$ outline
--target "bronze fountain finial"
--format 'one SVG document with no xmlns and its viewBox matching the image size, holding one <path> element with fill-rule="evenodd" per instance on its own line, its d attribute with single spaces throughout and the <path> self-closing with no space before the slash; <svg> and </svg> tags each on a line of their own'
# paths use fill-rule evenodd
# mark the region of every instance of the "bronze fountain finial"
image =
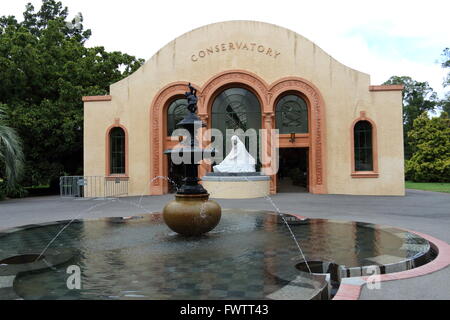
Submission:
<svg viewBox="0 0 450 320">
<path fill-rule="evenodd" d="M 188 102 L 188 110 L 192 113 L 196 113 L 197 109 L 197 105 L 198 99 L 196 95 L 197 91 L 191 84 L 190 82 L 188 85 L 188 86 L 190 90 L 189 92 L 185 92 L 185 97 L 187 98 Z"/>
</svg>

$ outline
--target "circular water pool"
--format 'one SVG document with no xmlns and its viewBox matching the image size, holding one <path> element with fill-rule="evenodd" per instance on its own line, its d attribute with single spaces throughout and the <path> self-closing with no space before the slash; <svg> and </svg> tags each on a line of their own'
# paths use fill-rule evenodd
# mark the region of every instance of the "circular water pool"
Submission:
<svg viewBox="0 0 450 320">
<path fill-rule="evenodd" d="M 171 232 L 165 225 L 160 214 L 148 214 L 131 218 L 112 218 L 73 221 L 51 244 L 43 256 L 38 256 L 68 222 L 61 222 L 10 229 L 0 234 L 0 261 L 22 261 L 17 256 L 40 257 L 34 261 L 23 260 L 23 264 L 0 263 L 0 283 L 10 282 L 10 296 L 3 296 L 0 289 L 0 299 L 10 298 L 14 294 L 24 299 L 306 299 L 329 298 L 331 290 L 330 283 L 338 284 L 341 278 L 373 274 L 373 265 L 380 274 L 406 270 L 425 264 L 433 258 L 433 251 L 428 241 L 412 233 L 389 227 L 365 223 L 315 219 L 300 220 L 294 216 L 286 215 L 286 220 L 301 247 L 306 260 L 311 262 L 311 274 L 289 230 L 280 216 L 272 212 L 258 211 L 224 210 L 221 221 L 215 230 L 201 237 L 187 238 Z M 75 270 L 79 270 L 81 288 L 70 289 L 68 283 L 78 276 Z M 328 277 L 316 273 L 331 273 Z"/>
</svg>

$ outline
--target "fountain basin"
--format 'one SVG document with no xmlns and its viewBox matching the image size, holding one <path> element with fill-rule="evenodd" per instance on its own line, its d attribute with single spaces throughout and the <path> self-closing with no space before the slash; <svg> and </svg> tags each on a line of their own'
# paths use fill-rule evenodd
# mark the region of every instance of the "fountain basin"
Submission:
<svg viewBox="0 0 450 320">
<path fill-rule="evenodd" d="M 307 261 L 311 262 L 312 274 L 305 270 L 305 261 L 299 253 L 290 233 L 280 216 L 273 212 L 240 210 L 223 210 L 221 221 L 213 231 L 198 237 L 184 237 L 169 230 L 164 223 L 162 214 L 147 214 L 132 218 L 110 218 L 74 221 L 54 242 L 45 256 L 65 248 L 73 253 L 73 259 L 64 264 L 54 265 L 38 272 L 27 272 L 26 268 L 21 268 L 14 278 L 11 287 L 17 296 L 26 299 L 321 299 L 330 297 L 329 284 L 336 286 L 342 278 L 357 276 L 371 266 L 378 266 L 381 274 L 416 268 L 432 260 L 435 255 L 429 242 L 416 234 L 391 227 L 366 223 L 316 219 L 301 220 L 287 214 L 285 218 L 302 248 Z M 40 252 L 67 222 L 55 224 L 20 228 L 0 234 L 0 260 L 25 253 Z M 70 265 L 79 265 L 82 275 L 81 290 L 69 290 L 66 285 L 68 275 L 66 271 Z M 8 299 L 0 289 L 0 299 Z"/>
</svg>

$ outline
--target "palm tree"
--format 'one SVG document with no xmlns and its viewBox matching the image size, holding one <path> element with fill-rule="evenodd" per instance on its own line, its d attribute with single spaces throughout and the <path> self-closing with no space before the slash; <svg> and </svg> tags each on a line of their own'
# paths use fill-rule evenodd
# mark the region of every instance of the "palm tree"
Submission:
<svg viewBox="0 0 450 320">
<path fill-rule="evenodd" d="M 24 159 L 21 140 L 14 129 L 6 125 L 7 118 L 4 107 L 0 105 L 0 171 L 6 180 L 7 186 L 10 187 L 14 186 L 18 181 L 23 173 Z M 2 177 L 0 174 L 0 182 Z"/>
</svg>

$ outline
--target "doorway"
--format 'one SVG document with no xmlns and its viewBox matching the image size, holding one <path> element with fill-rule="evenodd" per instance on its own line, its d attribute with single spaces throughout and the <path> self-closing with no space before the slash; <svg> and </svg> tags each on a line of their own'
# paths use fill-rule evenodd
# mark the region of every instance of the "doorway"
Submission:
<svg viewBox="0 0 450 320">
<path fill-rule="evenodd" d="M 308 148 L 279 148 L 279 169 L 277 175 L 277 192 L 309 192 L 309 184 L 308 186 L 309 176 Z"/>
</svg>

